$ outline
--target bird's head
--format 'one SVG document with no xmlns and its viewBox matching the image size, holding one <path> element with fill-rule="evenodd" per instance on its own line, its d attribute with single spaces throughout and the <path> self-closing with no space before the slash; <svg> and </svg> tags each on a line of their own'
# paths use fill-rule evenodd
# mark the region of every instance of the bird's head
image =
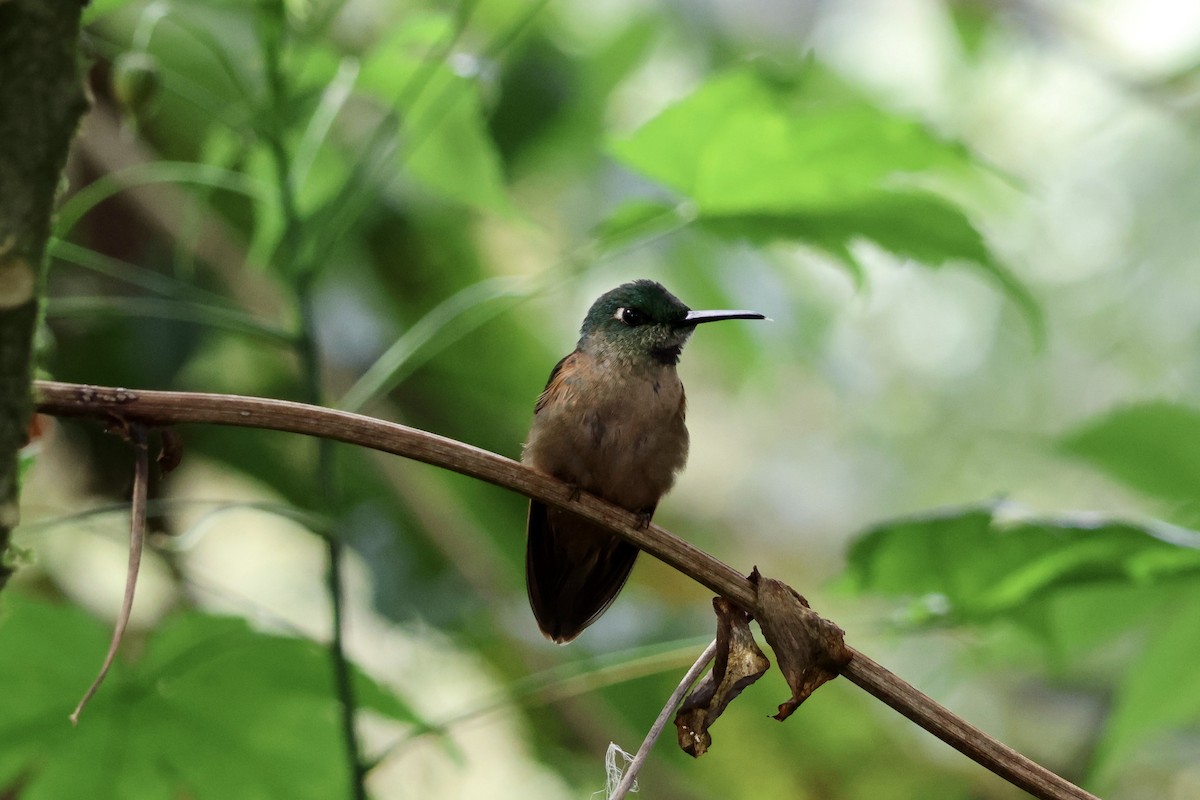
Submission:
<svg viewBox="0 0 1200 800">
<path fill-rule="evenodd" d="M 620 286 L 604 294 L 593 303 L 580 330 L 580 349 L 595 352 L 611 352 L 627 358 L 648 358 L 661 364 L 674 364 L 678 362 L 682 348 L 698 324 L 728 319 L 765 319 L 761 313 L 747 311 L 693 311 L 656 281 L 641 279 Z"/>
</svg>

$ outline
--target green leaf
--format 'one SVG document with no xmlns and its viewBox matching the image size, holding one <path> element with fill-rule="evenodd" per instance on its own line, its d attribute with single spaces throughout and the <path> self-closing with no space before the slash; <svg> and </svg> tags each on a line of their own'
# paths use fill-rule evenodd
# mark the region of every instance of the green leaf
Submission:
<svg viewBox="0 0 1200 800">
<path fill-rule="evenodd" d="M 926 192 L 881 190 L 852 207 L 785 214 L 701 215 L 701 226 L 725 238 L 742 238 L 761 245 L 780 240 L 801 240 L 816 246 L 842 261 L 858 277 L 860 269 L 848 246 L 856 238 L 869 239 L 895 254 L 930 265 L 938 265 L 948 260 L 973 262 L 983 268 L 1024 312 L 1038 341 L 1044 337 L 1044 322 L 1037 301 L 1012 273 L 994 258 L 981 235 L 963 212 L 945 199 Z"/>
<path fill-rule="evenodd" d="M 242 620 L 191 613 L 178 614 L 153 634 L 136 662 L 120 659 L 75 729 L 66 717 L 100 663 L 108 635 L 103 625 L 72 607 L 51 605 L 9 593 L 0 629 L 0 682 L 22 690 L 5 692 L 0 720 L 0 786 L 21 774 L 27 778 L 22 798 L 101 797 L 177 797 L 183 794 L 201 800 L 273 797 L 318 798 L 340 796 L 347 778 L 328 652 L 313 641 L 255 633 Z M 405 704 L 356 669 L 354 678 L 359 704 L 398 721 L 424 726 Z"/>
<path fill-rule="evenodd" d="M 1122 584 L 1109 582 L 1081 583 L 1061 586 L 1022 606 L 1012 609 L 1004 620 L 1024 629 L 1044 646 L 1049 666 L 1060 672 L 1069 672 L 1091 654 L 1103 654 L 1102 647 L 1145 628 L 1146 622 L 1168 605 L 1180 582 L 1164 582 L 1155 583 L 1130 582 Z"/>
<path fill-rule="evenodd" d="M 900 256 L 933 265 L 962 260 L 980 265 L 1023 310 L 1040 341 L 1043 332 L 1040 311 L 1030 292 L 991 254 L 982 236 L 963 211 L 948 200 L 928 192 L 904 188 L 904 175 L 960 172 L 973 166 L 964 147 L 938 139 L 922 124 L 879 109 L 815 65 L 796 82 L 774 81 L 748 66 L 719 75 L 612 147 L 613 154 L 627 165 L 694 201 L 702 227 L 726 238 L 745 238 L 759 244 L 780 240 L 798 240 L 819 247 L 857 271 L 849 246 L 857 239 L 870 240 Z"/>
<path fill-rule="evenodd" d="M 1118 761 L 1153 742 L 1153 736 L 1171 728 L 1200 721 L 1200 634 L 1200 587 L 1189 585 L 1180 587 L 1172 601 L 1155 619 L 1155 630 L 1126 672 L 1117 692 L 1114 707 L 1092 767 L 1103 776 Z"/>
<path fill-rule="evenodd" d="M 913 607 L 954 622 L 987 622 L 1069 589 L 1148 585 L 1160 580 L 1200 576 L 1200 535 L 1163 525 L 1126 523 L 1087 516 L 1024 520 L 1006 523 L 996 519 L 994 507 L 984 506 L 944 515 L 913 518 L 878 526 L 855 541 L 849 553 L 846 583 L 854 591 L 912 597 L 918 604 Z"/>
<path fill-rule="evenodd" d="M 1060 445 L 1067 453 L 1083 459 L 1119 481 L 1167 503 L 1166 513 L 1172 519 L 1188 526 L 1200 526 L 1200 409 L 1166 402 L 1154 402 L 1118 409 L 1092 421 L 1061 439 Z"/>
<path fill-rule="evenodd" d="M 773 83 L 749 66 L 715 77 L 686 98 L 662 112 L 627 139 L 613 143 L 612 152 L 627 165 L 693 199 L 705 214 L 726 215 L 848 208 L 877 193 L 884 179 L 902 172 L 916 172 L 938 167 L 963 167 L 970 163 L 963 148 L 939 141 L 919 123 L 883 112 L 814 66 L 795 83 Z"/>
</svg>

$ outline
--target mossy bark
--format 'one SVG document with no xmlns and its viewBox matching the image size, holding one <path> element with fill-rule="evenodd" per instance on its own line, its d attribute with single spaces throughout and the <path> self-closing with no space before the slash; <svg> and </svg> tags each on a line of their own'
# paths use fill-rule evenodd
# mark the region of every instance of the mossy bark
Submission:
<svg viewBox="0 0 1200 800">
<path fill-rule="evenodd" d="M 0 0 L 0 588 L 11 574 L 8 555 L 11 532 L 19 520 L 18 452 L 25 442 L 33 408 L 31 390 L 34 334 L 38 321 L 46 249 L 53 206 L 72 137 L 88 105 L 80 74 L 78 48 L 82 3 L 65 0 Z"/>
</svg>

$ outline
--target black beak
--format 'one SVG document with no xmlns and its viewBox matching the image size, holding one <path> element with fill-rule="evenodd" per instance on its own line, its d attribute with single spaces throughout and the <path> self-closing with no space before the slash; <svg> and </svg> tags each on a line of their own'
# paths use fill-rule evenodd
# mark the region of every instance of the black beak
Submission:
<svg viewBox="0 0 1200 800">
<path fill-rule="evenodd" d="M 737 319 L 762 320 L 767 319 L 762 313 L 740 310 L 711 310 L 709 311 L 689 311 L 683 320 L 676 323 L 676 327 L 693 327 L 702 323 L 724 320 Z"/>
</svg>

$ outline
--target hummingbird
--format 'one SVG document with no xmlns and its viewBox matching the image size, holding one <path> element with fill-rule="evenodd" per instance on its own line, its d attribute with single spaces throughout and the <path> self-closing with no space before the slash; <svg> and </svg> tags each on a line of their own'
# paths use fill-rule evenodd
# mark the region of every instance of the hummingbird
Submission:
<svg viewBox="0 0 1200 800">
<path fill-rule="evenodd" d="M 699 324 L 727 319 L 765 319 L 764 314 L 748 311 L 693 311 L 656 281 L 642 279 L 624 284 L 598 297 L 586 315 L 575 350 L 557 362 L 536 404 L 533 423 L 522 453 L 523 464 L 568 483 L 575 498 L 584 490 L 638 514 L 642 525 L 648 525 L 661 497 L 671 488 L 688 455 L 689 437 L 685 424 L 686 396 L 676 369 L 683 347 Z M 531 500 L 527 525 L 526 578 L 529 602 L 541 632 L 557 644 L 569 643 L 605 612 L 625 584 L 640 550 L 620 537 L 569 512 Z"/>
</svg>

